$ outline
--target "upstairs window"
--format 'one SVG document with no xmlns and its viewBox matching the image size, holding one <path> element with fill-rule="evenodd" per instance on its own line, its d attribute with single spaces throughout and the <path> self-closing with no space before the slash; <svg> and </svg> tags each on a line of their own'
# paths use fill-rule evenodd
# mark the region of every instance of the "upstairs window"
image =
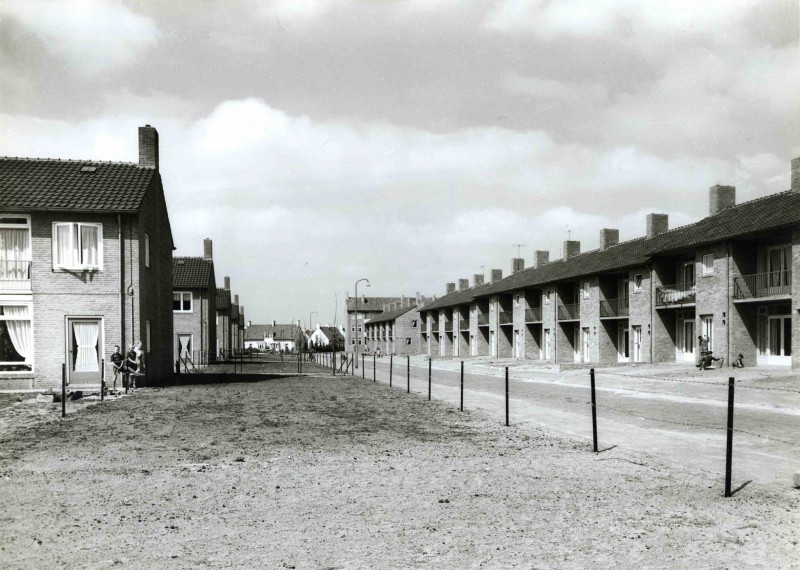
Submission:
<svg viewBox="0 0 800 570">
<path fill-rule="evenodd" d="M 53 268 L 71 270 L 102 270 L 102 224 L 53 222 Z"/>
<path fill-rule="evenodd" d="M 634 292 L 641 292 L 642 288 L 642 278 L 643 280 L 642 274 L 635 274 L 633 280 L 633 288 Z"/>
<path fill-rule="evenodd" d="M 31 250 L 30 227 L 30 216 L 11 214 L 9 215 L 0 215 L 0 281 L 17 281 L 30 279 Z"/>
<path fill-rule="evenodd" d="M 583 293 L 583 298 L 585 299 L 589 299 L 590 297 L 590 284 L 587 280 L 587 282 L 584 282 L 582 287 Z"/>
<path fill-rule="evenodd" d="M 551 300 L 551 289 L 545 289 L 544 293 L 545 303 L 546 304 L 550 304 Z"/>
<path fill-rule="evenodd" d="M 412 328 L 416 328 L 417 326 L 417 319 L 413 319 L 411 324 Z"/>
<path fill-rule="evenodd" d="M 145 250 L 144 254 L 145 260 L 145 267 L 148 268 L 150 267 L 150 238 L 149 234 L 145 233 Z"/>
<path fill-rule="evenodd" d="M 704 254 L 702 260 L 702 275 L 710 275 L 714 273 L 714 254 Z"/>
<path fill-rule="evenodd" d="M 192 296 L 191 292 L 173 292 L 173 312 L 188 313 L 192 313 Z"/>
</svg>

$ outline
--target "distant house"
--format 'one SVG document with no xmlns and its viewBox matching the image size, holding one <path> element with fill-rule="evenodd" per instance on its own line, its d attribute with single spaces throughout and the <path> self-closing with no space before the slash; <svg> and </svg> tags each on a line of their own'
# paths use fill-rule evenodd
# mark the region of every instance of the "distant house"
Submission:
<svg viewBox="0 0 800 570">
<path fill-rule="evenodd" d="M 107 379 L 111 371 L 109 359 L 115 344 L 125 349 L 141 340 L 149 379 L 160 380 L 172 376 L 173 366 L 172 260 L 173 240 L 159 169 L 158 132 L 149 125 L 138 129 L 139 164 L 72 160 L 0 158 L 0 388 L 56 387 L 61 384 L 62 364 L 70 386 L 96 386 L 100 382 L 104 360 Z"/>
<path fill-rule="evenodd" d="M 317 323 L 317 328 L 309 335 L 308 346 L 310 349 L 332 347 L 331 350 L 340 351 L 345 349 L 345 338 L 342 330 L 336 327 L 328 326 L 322 326 Z"/>
<path fill-rule="evenodd" d="M 213 261 L 212 241 L 207 238 L 204 242 L 204 257 L 173 257 L 173 325 L 175 337 L 174 348 L 174 360 L 187 360 L 195 365 L 205 364 L 216 360 L 217 349 L 216 302 L 217 292 Z"/>
<path fill-rule="evenodd" d="M 273 320 L 272 324 L 264 325 L 256 324 L 252 324 L 244 330 L 244 348 L 256 348 L 264 350 L 281 351 L 293 351 L 299 348 L 305 348 L 307 345 L 307 339 L 306 334 L 300 325 L 299 320 L 291 324 L 280 324 Z"/>
<path fill-rule="evenodd" d="M 417 303 L 417 299 L 408 299 L 401 302 L 392 303 L 385 306 L 385 311 L 366 322 L 367 348 L 372 351 L 379 349 L 385 354 L 393 354 L 407 356 L 420 354 L 420 322 Z M 420 297 L 420 301 L 424 303 L 424 298 Z"/>
<path fill-rule="evenodd" d="M 225 359 L 231 352 L 231 320 L 230 316 L 231 310 L 231 301 L 230 280 L 230 276 L 224 276 L 224 286 L 216 290 L 216 325 L 217 335 L 216 352 L 219 358 Z"/>
</svg>

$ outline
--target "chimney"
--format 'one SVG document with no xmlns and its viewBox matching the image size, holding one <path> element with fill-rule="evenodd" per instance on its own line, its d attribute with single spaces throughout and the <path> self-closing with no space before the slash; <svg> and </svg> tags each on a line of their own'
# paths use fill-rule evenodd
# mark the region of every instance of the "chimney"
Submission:
<svg viewBox="0 0 800 570">
<path fill-rule="evenodd" d="M 204 260 L 213 260 L 213 248 L 212 241 L 209 237 L 204 240 Z"/>
<path fill-rule="evenodd" d="M 229 291 L 230 289 L 230 278 L 229 276 L 225 276 L 224 279 L 224 289 Z"/>
<path fill-rule="evenodd" d="M 729 186 L 715 185 L 710 188 L 709 195 L 709 215 L 714 215 L 719 213 L 726 209 L 735 205 L 735 186 Z"/>
<path fill-rule="evenodd" d="M 525 266 L 523 258 L 513 258 L 512 261 L 512 274 L 517 272 L 523 270 Z"/>
<path fill-rule="evenodd" d="M 549 263 L 549 251 L 545 250 L 534 250 L 534 267 L 539 267 L 545 264 Z"/>
<path fill-rule="evenodd" d="M 321 327 L 320 323 L 316 323 L 316 329 L 320 329 Z"/>
<path fill-rule="evenodd" d="M 252 321 L 248 320 L 247 323 L 247 328 L 250 328 L 252 325 Z"/>
<path fill-rule="evenodd" d="M 605 228 L 600 230 L 599 250 L 604 250 L 610 247 L 617 245 L 619 242 L 619 231 L 620 230 L 616 229 Z"/>
<path fill-rule="evenodd" d="M 467 279 L 459 279 L 458 283 L 458 287 L 459 291 L 461 291 L 469 288 L 469 280 Z"/>
<path fill-rule="evenodd" d="M 153 168 L 158 170 L 159 166 L 159 151 L 158 134 L 155 128 L 148 125 L 138 128 L 139 156 L 139 167 L 148 168 Z"/>
<path fill-rule="evenodd" d="M 580 254 L 580 241 L 572 240 L 568 240 L 563 243 L 562 259 L 566 260 L 579 254 Z"/>
<path fill-rule="evenodd" d="M 668 230 L 668 215 L 666 214 L 651 213 L 647 215 L 646 222 L 647 238 L 651 238 Z"/>
<path fill-rule="evenodd" d="M 796 193 L 800 193 L 800 157 L 791 159 L 791 191 Z"/>
<path fill-rule="evenodd" d="M 236 294 L 234 296 L 234 304 L 239 304 L 239 296 L 240 295 Z"/>
<path fill-rule="evenodd" d="M 473 277 L 473 282 L 474 286 L 484 285 L 484 275 L 482 274 L 474 274 Z"/>
<path fill-rule="evenodd" d="M 412 298 L 408 299 L 408 306 L 416 306 L 417 304 L 417 300 L 415 299 L 410 299 Z"/>
<path fill-rule="evenodd" d="M 274 319 L 272 322 L 272 326 L 274 327 L 276 326 L 276 322 Z"/>
<path fill-rule="evenodd" d="M 455 292 L 456 288 L 456 284 L 451 282 L 446 284 L 446 294 L 449 294 Z"/>
<path fill-rule="evenodd" d="M 401 308 L 401 303 L 398 301 L 397 300 L 394 304 L 394 310 L 397 310 Z"/>
<path fill-rule="evenodd" d="M 406 307 L 407 305 L 407 300 L 404 295 L 401 295 L 401 307 Z"/>
<path fill-rule="evenodd" d="M 501 280 L 503 278 L 502 275 L 502 269 L 492 269 L 491 272 L 491 282 L 494 283 Z"/>
</svg>

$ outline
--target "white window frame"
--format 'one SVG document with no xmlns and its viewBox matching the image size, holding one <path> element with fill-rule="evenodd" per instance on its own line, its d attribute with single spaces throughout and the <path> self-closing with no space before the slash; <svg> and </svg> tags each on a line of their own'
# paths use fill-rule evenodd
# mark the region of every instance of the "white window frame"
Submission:
<svg viewBox="0 0 800 570">
<path fill-rule="evenodd" d="M 31 358 L 30 361 L 16 362 L 0 362 L 0 365 L 5 366 L 14 366 L 25 365 L 30 367 L 30 370 L 19 370 L 15 371 L 9 370 L 0 370 L 0 375 L 8 374 L 12 374 L 16 375 L 21 374 L 30 374 L 35 371 L 34 364 L 34 358 Z M 0 305 L 5 306 L 24 306 L 28 307 L 28 315 L 31 325 L 31 330 L 35 331 L 34 321 L 33 302 L 7 301 L 0 300 Z M 35 351 L 35 336 L 33 333 L 31 340 L 32 342 L 31 351 Z M 0 320 L 4 321 L 9 320 L 21 320 L 19 319 L 9 319 L 4 315 L 0 315 Z"/>
<path fill-rule="evenodd" d="M 54 271 L 67 271 L 71 270 L 92 271 L 103 271 L 103 223 L 74 222 L 62 221 L 54 221 L 52 224 L 52 265 Z M 75 255 L 79 253 L 81 249 L 80 245 L 81 227 L 95 227 L 98 231 L 98 264 L 95 266 L 79 263 L 75 263 Z M 57 260 L 58 242 L 57 227 L 63 225 L 71 225 L 70 238 L 71 242 L 77 235 L 78 243 L 71 243 L 71 247 L 73 254 L 73 265 L 58 264 Z"/>
<path fill-rule="evenodd" d="M 633 279 L 633 289 L 634 293 L 638 293 L 642 291 L 643 278 L 643 274 L 634 274 Z"/>
<path fill-rule="evenodd" d="M 181 295 L 180 302 L 181 309 L 173 309 L 173 313 L 193 313 L 193 300 L 191 291 L 173 291 L 173 304 L 175 300 L 175 295 Z M 185 295 L 188 295 L 189 299 L 189 309 L 187 310 L 183 309 L 183 303 Z"/>
<path fill-rule="evenodd" d="M 582 288 L 583 292 L 583 299 L 589 299 L 590 297 L 590 283 L 586 280 L 583 284 Z"/>
<path fill-rule="evenodd" d="M 705 276 L 714 275 L 714 263 L 715 257 L 713 253 L 709 254 L 704 254 L 702 257 L 702 275 Z M 710 263 L 707 262 L 710 258 Z"/>
<path fill-rule="evenodd" d="M 521 296 L 519 293 L 516 293 L 515 296 L 515 304 L 518 308 L 520 306 Z"/>
<path fill-rule="evenodd" d="M 713 321 L 713 315 L 709 314 L 704 315 L 700 315 L 700 320 L 701 332 L 702 336 L 706 337 L 708 341 L 708 351 L 713 352 L 714 348 Z"/>
<path fill-rule="evenodd" d="M 145 233 L 144 240 L 145 250 L 144 254 L 145 262 L 145 267 L 150 269 L 150 237 L 148 233 Z"/>
<path fill-rule="evenodd" d="M 145 324 L 145 329 L 146 351 L 150 353 L 151 347 L 151 321 L 146 319 Z"/>
<path fill-rule="evenodd" d="M 550 290 L 549 288 L 544 290 L 544 296 L 545 304 L 550 304 L 551 302 L 551 288 Z"/>
</svg>

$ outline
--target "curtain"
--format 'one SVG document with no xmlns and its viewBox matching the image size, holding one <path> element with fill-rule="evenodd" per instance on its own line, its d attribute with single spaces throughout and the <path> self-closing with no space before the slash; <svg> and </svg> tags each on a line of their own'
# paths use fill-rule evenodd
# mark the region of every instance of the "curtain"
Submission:
<svg viewBox="0 0 800 570">
<path fill-rule="evenodd" d="M 97 352 L 97 345 L 99 330 L 99 323 L 95 322 L 74 322 L 73 325 L 74 336 L 77 343 L 77 354 L 74 371 L 79 372 L 90 372 L 99 371 Z"/>
<path fill-rule="evenodd" d="M 29 229 L 5 228 L 0 228 L 0 279 L 5 280 L 21 280 L 29 278 L 28 269 L 30 260 Z"/>
<path fill-rule="evenodd" d="M 72 224 L 60 224 L 56 226 L 56 266 L 71 267 L 74 265 L 72 251 Z"/>
<path fill-rule="evenodd" d="M 82 265 L 93 266 L 98 266 L 98 238 L 99 236 L 97 227 L 93 226 L 80 226 L 81 256 L 81 261 Z"/>
<path fill-rule="evenodd" d="M 6 321 L 8 333 L 15 350 L 24 358 L 26 362 L 30 362 L 32 356 L 31 352 L 32 344 L 32 333 L 31 322 L 28 315 L 28 306 L 3 306 L 3 314 L 10 319 Z"/>
</svg>

